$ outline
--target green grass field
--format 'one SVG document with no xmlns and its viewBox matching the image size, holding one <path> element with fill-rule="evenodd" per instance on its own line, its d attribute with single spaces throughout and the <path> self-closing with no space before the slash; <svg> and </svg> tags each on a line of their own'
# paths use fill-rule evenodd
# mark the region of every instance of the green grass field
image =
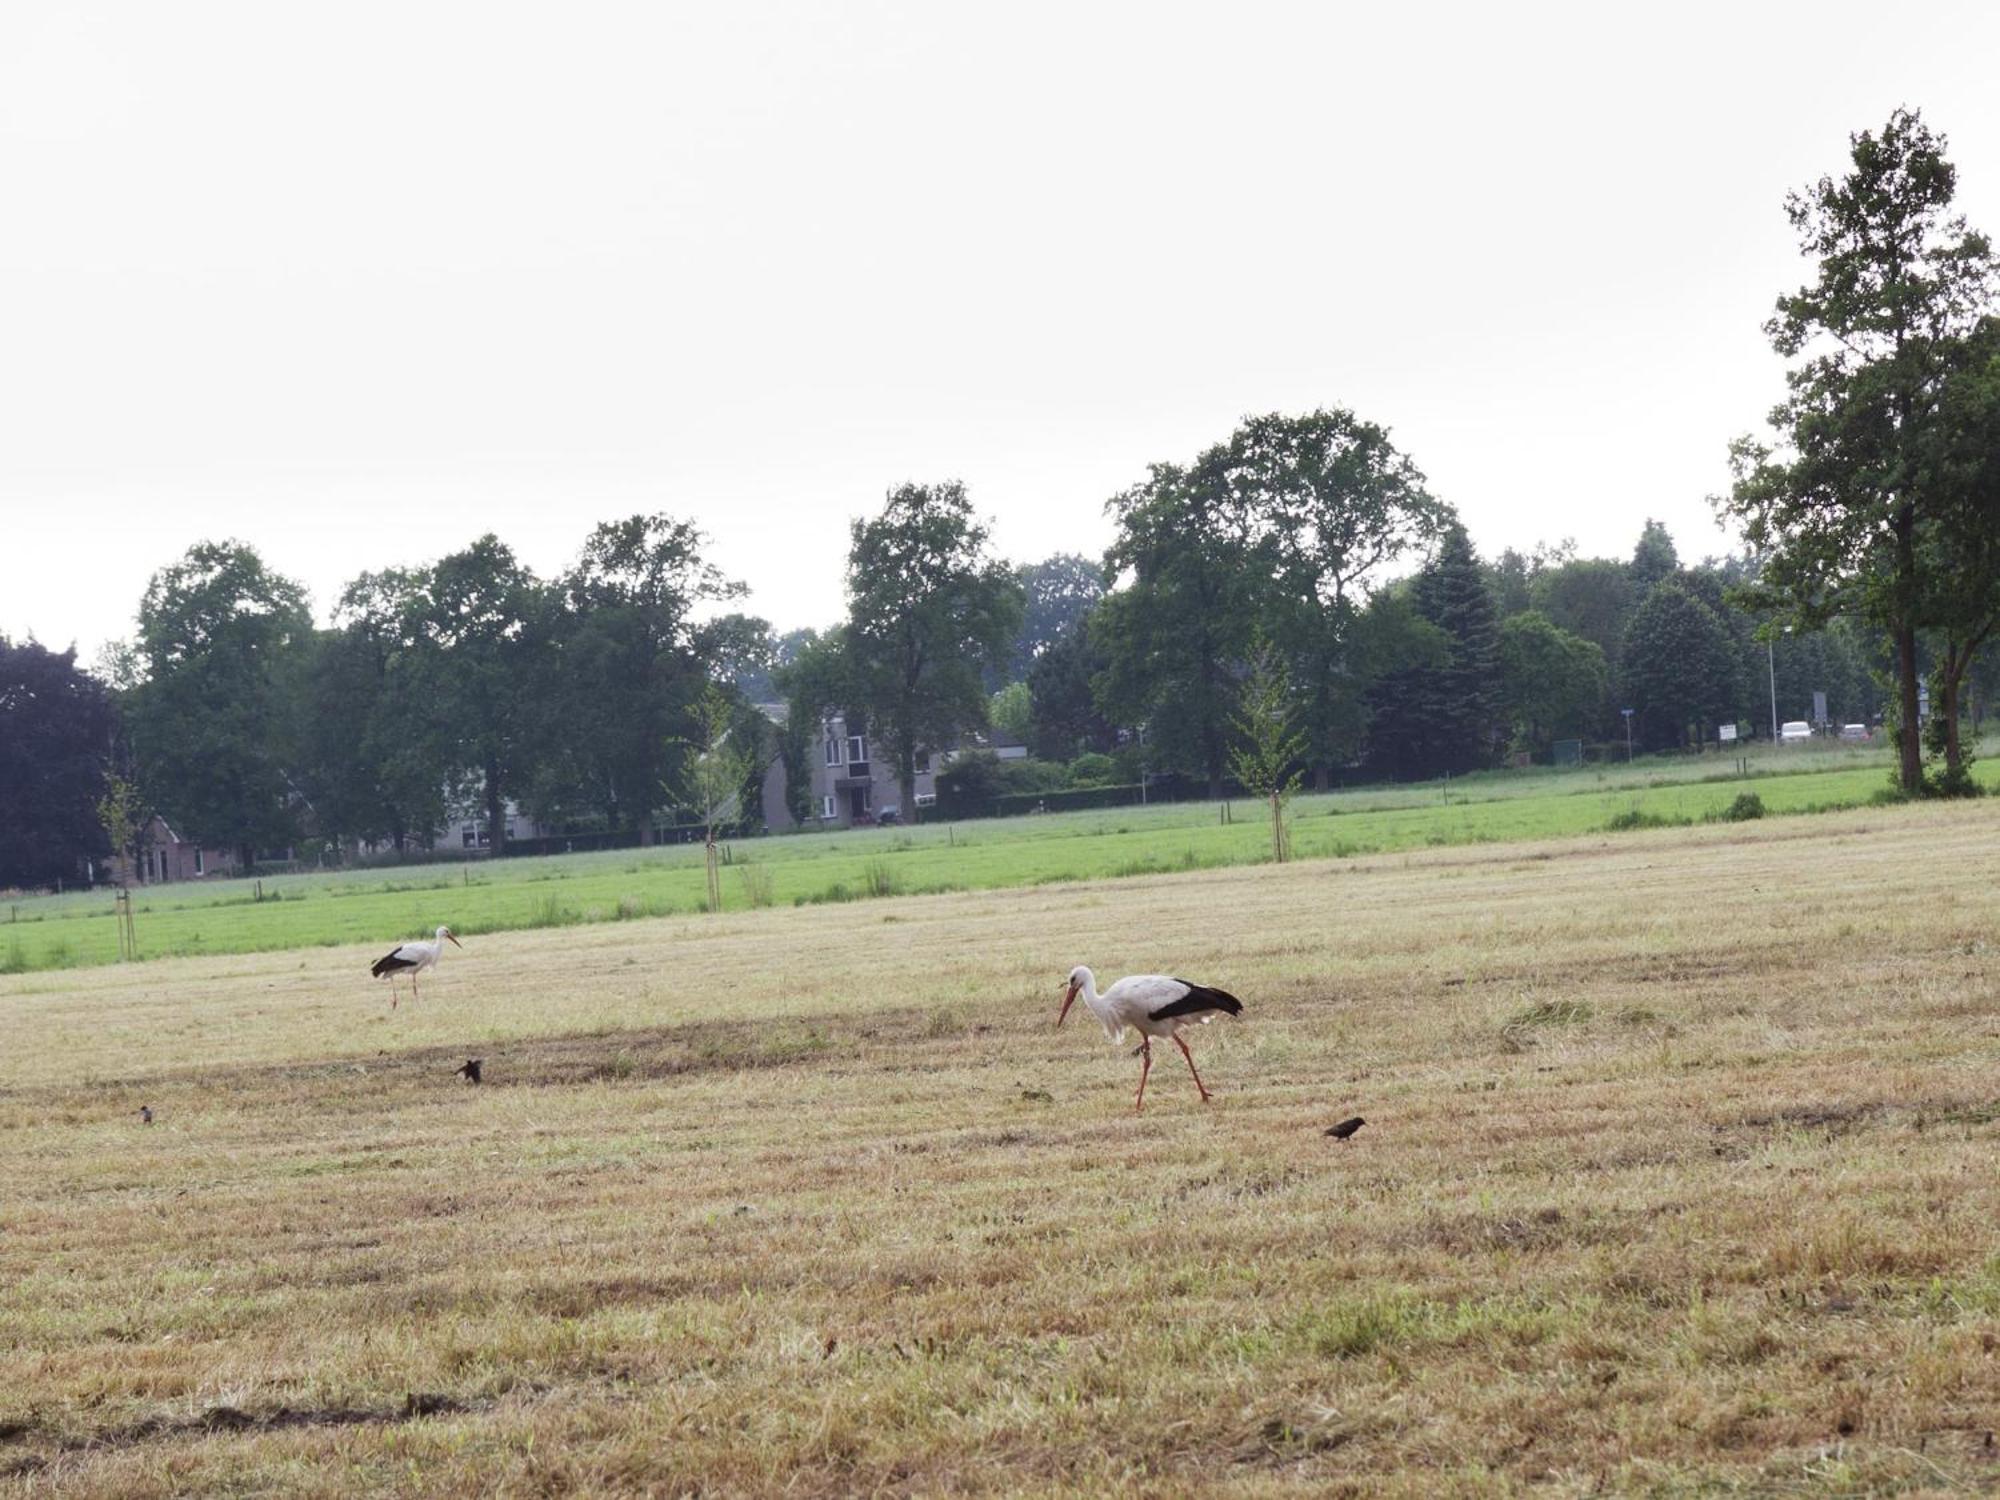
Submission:
<svg viewBox="0 0 2000 1500">
<path fill-rule="evenodd" d="M 461 935 L 655 917 L 698 910 L 705 888 L 699 849 L 685 847 L 265 878 L 258 889 L 246 881 L 189 882 L 142 889 L 134 898 L 142 958 L 274 951 L 306 946 L 395 941 L 447 924 Z M 1260 805 L 1239 800 L 1225 811 L 1212 804 L 1189 804 L 736 841 L 723 880 L 724 909 L 843 901 L 889 895 L 988 889 L 1238 865 L 1267 859 L 1269 843 Z M 1652 760 L 1625 767 L 1491 773 L 1442 784 L 1372 788 L 1296 799 L 1293 846 L 1299 858 L 1340 858 L 1488 841 L 1564 837 L 1612 828 L 1620 817 L 1672 823 L 1713 819 L 1742 791 L 1754 789 L 1770 814 L 1785 814 L 1864 805 L 1887 785 L 1888 758 L 1880 748 L 1826 746 L 1764 753 L 1739 777 L 1734 758 Z M 113 963 L 118 951 L 109 892 L 13 900 L 0 907 L 0 973 Z"/>
<path fill-rule="evenodd" d="M 90 1497 L 442 1495 L 1059 1496 L 1966 1495 L 2000 1488 L 2000 955 L 1993 862 L 2000 804 L 1992 799 L 1046 886 L 482 935 L 391 1012 L 358 944 L 0 976 L 0 1494 Z M 1170 1049 L 1135 1117 L 1136 1060 L 1088 1023 L 1053 1027 L 1061 977 L 1081 960 L 1103 977 L 1162 967 L 1234 989 L 1247 1012 L 1190 1037 L 1215 1103 L 1204 1107 Z M 1346 1143 L 1322 1131 L 1352 1113 L 1370 1123 Z M 468 1055 L 486 1061 L 480 1088 L 452 1075 Z M 1628 791 L 1579 797 L 1600 816 Z"/>
</svg>

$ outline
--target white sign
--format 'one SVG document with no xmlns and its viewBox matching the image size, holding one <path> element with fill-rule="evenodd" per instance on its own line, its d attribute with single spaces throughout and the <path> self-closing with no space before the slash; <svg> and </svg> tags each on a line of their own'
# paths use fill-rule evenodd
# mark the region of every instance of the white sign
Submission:
<svg viewBox="0 0 2000 1500">
<path fill-rule="evenodd" d="M 1724 742 L 1734 742 L 1737 737 L 1737 726 L 1732 723 L 1720 725 L 1718 731 L 1719 739 Z"/>
</svg>

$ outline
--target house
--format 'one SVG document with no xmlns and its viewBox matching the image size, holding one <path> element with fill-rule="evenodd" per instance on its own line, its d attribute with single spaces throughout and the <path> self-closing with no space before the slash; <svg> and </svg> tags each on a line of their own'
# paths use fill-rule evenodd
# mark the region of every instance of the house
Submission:
<svg viewBox="0 0 2000 1500">
<path fill-rule="evenodd" d="M 911 820 L 917 813 L 901 808 L 902 793 L 892 759 L 877 754 L 865 732 L 852 732 L 844 716 L 834 715 L 822 723 L 818 746 L 809 753 L 813 813 L 820 826 L 866 826 L 882 821 Z M 928 752 L 918 752 L 915 787 L 917 810 L 935 803 L 935 758 Z"/>
<path fill-rule="evenodd" d="M 816 743 L 808 746 L 809 813 L 803 826 L 824 828 L 866 826 L 886 821 L 906 821 L 936 801 L 935 774 L 949 758 L 920 751 L 917 761 L 915 784 L 916 810 L 907 814 L 901 806 L 902 794 L 893 760 L 876 755 L 866 732 L 851 732 L 846 718 L 836 714 L 822 721 Z M 766 826 L 774 832 L 800 826 L 791 815 L 787 794 L 788 784 L 782 760 L 774 759 L 763 778 L 763 810 Z M 783 705 L 759 705 L 776 724 L 785 722 Z"/>
<path fill-rule="evenodd" d="M 491 846 L 491 833 L 483 800 L 459 800 L 454 796 L 448 800 L 445 822 L 425 835 L 412 835 L 406 842 L 406 847 L 431 849 L 439 852 L 488 850 Z M 530 817 L 511 799 L 503 799 L 502 806 L 505 836 L 509 842 L 544 837 L 553 832 Z M 393 839 L 362 841 L 356 848 L 365 858 L 385 855 L 397 851 Z"/>
<path fill-rule="evenodd" d="M 1030 750 L 1024 742 L 998 729 L 963 736 L 959 744 L 943 751 L 920 751 L 917 757 L 914 810 L 902 809 L 902 793 L 893 759 L 876 753 L 866 732 L 854 732 L 844 716 L 834 715 L 822 721 L 816 743 L 808 747 L 809 812 L 803 826 L 792 817 L 788 796 L 788 778 L 781 758 L 774 758 L 764 774 L 762 805 L 765 826 L 774 833 L 800 826 L 827 828 L 913 821 L 937 803 L 936 776 L 962 754 L 990 753 L 1002 761 L 1027 760 Z M 782 704 L 761 704 L 757 707 L 777 726 L 787 723 L 787 710 Z"/>
<path fill-rule="evenodd" d="M 442 850 L 473 850 L 491 848 L 491 832 L 483 801 L 456 808 L 448 817 L 447 825 L 435 835 L 435 847 Z M 505 838 L 509 842 L 545 837 L 555 831 L 539 824 L 522 810 L 513 799 L 503 799 L 502 806 Z"/>
<path fill-rule="evenodd" d="M 181 838 L 162 817 L 155 815 L 147 823 L 137 839 L 138 857 L 136 862 L 124 856 L 116 856 L 106 862 L 106 877 L 114 883 L 150 885 L 210 877 L 227 877 L 238 873 L 238 859 L 235 851 L 204 847 Z"/>
</svg>

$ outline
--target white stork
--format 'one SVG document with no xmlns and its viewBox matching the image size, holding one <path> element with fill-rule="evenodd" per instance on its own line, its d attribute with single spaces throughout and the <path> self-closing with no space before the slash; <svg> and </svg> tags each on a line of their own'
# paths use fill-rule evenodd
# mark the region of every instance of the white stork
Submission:
<svg viewBox="0 0 2000 1500">
<path fill-rule="evenodd" d="M 371 975 L 376 978 L 389 977 L 392 985 L 392 1009 L 397 1006 L 396 975 L 406 973 L 411 978 L 413 999 L 417 997 L 416 974 L 437 965 L 446 940 L 456 946 L 462 946 L 446 926 L 439 926 L 432 940 L 411 941 L 398 945 L 371 966 Z"/>
<path fill-rule="evenodd" d="M 1243 1004 L 1228 992 L 1163 975 L 1135 975 L 1118 980 L 1100 997 L 1091 968 L 1080 964 L 1071 971 L 1056 1025 L 1060 1026 L 1079 993 L 1114 1045 L 1121 1043 L 1128 1028 L 1142 1034 L 1139 1052 L 1144 1060 L 1134 1112 L 1142 1111 L 1144 1093 L 1151 1062 L 1150 1044 L 1154 1037 L 1171 1037 L 1185 1057 L 1204 1104 L 1212 1099 L 1202 1082 L 1179 1030 L 1192 1023 L 1206 1024 L 1218 1015 L 1239 1015 Z"/>
</svg>

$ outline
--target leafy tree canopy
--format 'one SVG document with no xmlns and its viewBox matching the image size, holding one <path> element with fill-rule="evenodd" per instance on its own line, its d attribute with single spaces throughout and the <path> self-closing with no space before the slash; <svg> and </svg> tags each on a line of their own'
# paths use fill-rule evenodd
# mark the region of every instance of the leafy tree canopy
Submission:
<svg viewBox="0 0 2000 1500">
<path fill-rule="evenodd" d="M 1751 603 L 1813 628 L 1842 613 L 1858 613 L 1888 631 L 1895 642 L 1902 785 L 1913 792 L 1923 781 L 1917 733 L 1917 635 L 1924 607 L 1920 535 L 1936 513 L 1943 491 L 1927 462 L 1954 418 L 1945 396 L 1993 296 L 1994 259 L 1988 240 L 1952 212 L 1957 173 L 1945 156 L 1945 143 L 1913 111 L 1897 110 L 1882 131 L 1851 137 L 1851 170 L 1787 198 L 1787 213 L 1818 273 L 1813 282 L 1780 299 L 1766 330 L 1775 351 L 1789 361 L 1786 398 L 1771 415 L 1775 446 L 1744 437 L 1731 447 L 1735 484 L 1717 506 L 1737 523 L 1764 565 Z"/>
<path fill-rule="evenodd" d="M 849 613 L 845 648 L 854 689 L 867 713 L 871 735 L 891 749 L 901 789 L 903 816 L 913 818 L 918 751 L 948 747 L 964 732 L 985 725 L 987 702 L 982 680 L 984 667 L 1005 651 L 1023 617 L 1023 590 L 1012 569 L 990 555 L 988 530 L 975 516 L 963 485 L 955 481 L 936 485 L 907 484 L 892 492 L 878 516 L 853 522 L 847 574 Z"/>
<path fill-rule="evenodd" d="M 184 838 L 236 849 L 247 867 L 258 850 L 288 844 L 298 832 L 296 790 L 286 775 L 288 706 L 312 623 L 303 587 L 268 570 L 256 550 L 239 542 L 202 542 L 152 578 L 139 610 L 137 655 L 145 677 L 128 698 L 127 722 L 147 796 Z"/>
<path fill-rule="evenodd" d="M 106 790 L 106 771 L 117 726 L 105 686 L 76 666 L 74 649 L 57 653 L 32 640 L 15 644 L 0 635 L 0 887 L 43 886 L 79 878 L 84 862 L 110 851 L 96 809 Z"/>
</svg>

